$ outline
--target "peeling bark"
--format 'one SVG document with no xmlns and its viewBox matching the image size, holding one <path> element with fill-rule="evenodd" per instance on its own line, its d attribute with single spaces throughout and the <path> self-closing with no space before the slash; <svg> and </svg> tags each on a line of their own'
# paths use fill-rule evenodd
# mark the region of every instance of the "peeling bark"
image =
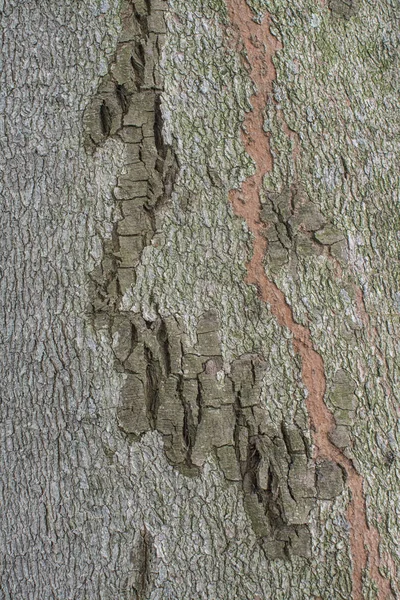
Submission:
<svg viewBox="0 0 400 600">
<path fill-rule="evenodd" d="M 331 436 L 336 426 L 333 416 L 325 404 L 326 380 L 323 360 L 313 347 L 310 331 L 296 323 L 283 294 L 266 276 L 263 263 L 267 245 L 260 216 L 261 208 L 260 198 L 263 177 L 272 167 L 273 160 L 263 128 L 264 109 L 272 90 L 272 82 L 276 76 L 270 53 L 277 48 L 276 39 L 269 32 L 268 17 L 258 24 L 254 21 L 252 13 L 246 4 L 233 2 L 228 5 L 233 26 L 237 27 L 242 42 L 246 47 L 251 76 L 257 90 L 256 94 L 252 97 L 253 111 L 248 114 L 244 127 L 243 141 L 256 166 L 256 173 L 244 182 L 241 191 L 231 194 L 231 200 L 236 214 L 244 218 L 254 238 L 254 248 L 252 258 L 248 265 L 248 283 L 256 286 L 261 299 L 269 304 L 279 323 L 291 330 L 295 349 L 301 357 L 303 381 L 308 391 L 306 402 L 314 441 L 314 455 L 316 460 L 327 459 L 344 468 L 347 484 L 351 491 L 351 502 L 347 513 L 350 525 L 353 569 L 353 598 L 362 600 L 362 573 L 368 564 L 379 590 L 379 597 L 388 599 L 391 595 L 390 583 L 380 574 L 379 533 L 367 522 L 365 502 L 362 489 L 362 479 L 353 464 L 331 440 Z M 334 494 L 335 484 L 333 480 L 327 487 Z"/>
<path fill-rule="evenodd" d="M 56 9 L 7 3 L 2 9 L 7 55 L 4 72 L 4 226 L 3 329 L 1 457 L 1 588 L 4 598 L 239 599 L 398 598 L 398 405 L 398 325 L 395 200 L 396 172 L 391 157 L 396 141 L 393 12 L 391 1 L 328 2 L 271 0 L 143 0 L 102 3 L 85 0 L 78 12 L 72 1 Z"/>
</svg>

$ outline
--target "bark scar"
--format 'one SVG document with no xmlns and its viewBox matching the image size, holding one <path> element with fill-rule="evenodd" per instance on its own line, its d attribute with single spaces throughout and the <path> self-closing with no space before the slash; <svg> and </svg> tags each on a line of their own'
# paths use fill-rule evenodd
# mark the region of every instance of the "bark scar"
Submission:
<svg viewBox="0 0 400 600">
<path fill-rule="evenodd" d="M 330 441 L 329 435 L 335 428 L 334 418 L 324 401 L 326 382 L 323 359 L 313 347 L 310 330 L 294 321 L 292 311 L 281 291 L 266 275 L 263 263 L 267 245 L 263 232 L 264 227 L 260 217 L 260 194 L 264 177 L 272 168 L 273 162 L 268 135 L 263 131 L 264 112 L 268 100 L 272 95 L 273 82 L 276 78 L 276 71 L 272 59 L 275 52 L 283 46 L 270 32 L 271 16 L 266 14 L 261 23 L 256 22 L 253 14 L 245 0 L 226 0 L 231 24 L 239 43 L 246 51 L 248 69 L 256 90 L 251 99 L 253 110 L 246 114 L 242 131 L 242 140 L 256 167 L 256 173 L 243 182 L 241 190 L 231 190 L 229 198 L 235 214 L 245 220 L 253 238 L 253 255 L 247 266 L 247 284 L 255 285 L 262 301 L 269 304 L 271 311 L 281 326 L 287 327 L 292 332 L 294 349 L 301 358 L 303 382 L 308 391 L 306 402 L 313 434 L 315 459 L 328 459 L 343 467 L 351 494 L 347 515 L 350 526 L 350 541 L 353 570 L 352 574 L 353 596 L 355 600 L 363 600 L 362 580 L 364 569 L 368 568 L 371 576 L 377 585 L 379 599 L 386 600 L 392 596 L 390 582 L 382 576 L 379 569 L 382 563 L 379 551 L 379 533 L 367 520 L 366 505 L 363 493 L 363 479 L 349 459 Z"/>
</svg>

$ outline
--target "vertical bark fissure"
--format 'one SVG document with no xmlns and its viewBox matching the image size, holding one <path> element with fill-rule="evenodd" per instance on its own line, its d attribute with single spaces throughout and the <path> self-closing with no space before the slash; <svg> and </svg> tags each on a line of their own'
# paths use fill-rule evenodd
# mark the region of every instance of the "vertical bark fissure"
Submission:
<svg viewBox="0 0 400 600">
<path fill-rule="evenodd" d="M 313 346 L 310 330 L 294 321 L 292 311 L 281 290 L 267 277 L 264 266 L 264 258 L 267 246 L 260 214 L 261 210 L 260 197 L 264 177 L 272 168 L 273 161 L 268 138 L 263 129 L 265 107 L 272 94 L 272 87 L 276 74 L 272 58 L 279 47 L 279 41 L 269 32 L 270 16 L 266 15 L 261 23 L 257 23 L 251 10 L 244 0 L 227 0 L 229 18 L 240 43 L 246 51 L 250 75 L 256 90 L 251 99 L 253 110 L 247 113 L 242 129 L 242 140 L 256 167 L 256 172 L 243 182 L 241 190 L 232 190 L 229 197 L 235 214 L 244 219 L 253 237 L 253 255 L 247 266 L 247 282 L 256 286 L 261 300 L 267 303 L 280 325 L 287 327 L 292 332 L 294 349 L 301 358 L 303 382 L 308 391 L 306 403 L 312 428 L 315 448 L 315 459 L 329 459 L 344 469 L 351 494 L 347 515 L 351 527 L 350 540 L 353 569 L 353 593 L 356 600 L 363 599 L 362 583 L 363 571 L 367 566 L 378 587 L 379 598 L 384 599 L 391 597 L 390 583 L 380 574 L 379 533 L 367 520 L 366 506 L 363 490 L 363 479 L 349 459 L 330 441 L 329 435 L 335 428 L 334 417 L 325 403 L 326 379 L 323 359 Z"/>
</svg>

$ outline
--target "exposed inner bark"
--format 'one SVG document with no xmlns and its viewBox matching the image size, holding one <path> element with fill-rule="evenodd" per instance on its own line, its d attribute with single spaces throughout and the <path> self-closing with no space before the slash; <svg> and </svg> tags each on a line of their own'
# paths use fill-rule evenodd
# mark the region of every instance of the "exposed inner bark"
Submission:
<svg viewBox="0 0 400 600">
<path fill-rule="evenodd" d="M 211 451 L 215 453 L 227 480 L 241 482 L 247 512 L 268 558 L 283 558 L 295 554 L 308 556 L 310 551 L 307 519 L 315 498 L 330 499 L 341 493 L 343 474 L 352 493 L 348 513 L 353 567 L 353 592 L 356 599 L 362 598 L 362 574 L 367 565 L 383 599 L 390 596 L 390 584 L 380 573 L 379 539 L 377 531 L 367 523 L 362 477 L 342 449 L 346 445 L 333 443 L 337 423 L 324 401 L 326 382 L 323 360 L 313 346 L 310 330 L 296 323 L 283 294 L 266 275 L 264 264 L 268 249 L 265 223 L 269 220 L 261 212 L 260 196 L 264 176 L 273 168 L 268 136 L 263 130 L 265 110 L 276 74 L 272 59 L 280 44 L 269 31 L 269 16 L 258 25 L 245 1 L 229 0 L 228 7 L 232 26 L 236 32 L 238 44 L 246 51 L 247 61 L 256 92 L 252 97 L 253 110 L 247 113 L 243 128 L 243 141 L 256 166 L 256 173 L 244 182 L 240 191 L 231 191 L 230 198 L 235 214 L 243 218 L 254 237 L 253 256 L 247 267 L 247 282 L 257 287 L 261 299 L 269 305 L 278 322 L 292 332 L 295 351 L 301 356 L 303 382 L 309 392 L 306 401 L 314 438 L 314 457 L 310 457 L 300 430 L 271 430 L 266 423 L 260 398 L 262 375 L 265 366 L 261 357 L 250 355 L 241 357 L 231 365 L 231 376 L 224 373 L 218 336 L 218 315 L 205 314 L 199 327 L 197 346 L 184 348 L 182 326 L 178 319 L 158 317 L 152 322 L 120 312 L 119 306 L 123 293 L 133 282 L 143 249 L 154 241 L 161 211 L 170 198 L 178 168 L 177 156 L 164 144 L 160 94 L 162 83 L 157 76 L 156 64 L 147 58 L 160 49 L 165 28 L 162 2 L 154 11 L 151 3 L 142 6 L 126 3 L 123 9 L 123 33 L 114 61 L 87 113 L 88 143 L 99 144 L 111 135 L 118 135 L 127 145 L 127 164 L 118 181 L 115 196 L 124 218 L 116 224 L 112 244 L 106 244 L 101 274 L 95 275 L 94 312 L 110 319 L 109 329 L 114 341 L 117 369 L 127 374 L 118 416 L 121 428 L 135 440 L 148 430 L 156 429 L 163 434 L 167 459 L 186 474 L 196 475 Z M 327 224 L 321 214 L 306 206 L 304 210 L 313 212 L 310 229 L 302 228 L 300 235 L 329 256 L 343 252 L 342 235 Z M 293 224 L 297 209 L 292 196 L 287 217 L 279 209 L 279 200 L 271 198 L 279 244 L 293 252 Z M 295 156 L 301 151 L 296 135 L 283 123 L 283 130 L 296 140 Z"/>
<path fill-rule="evenodd" d="M 245 1 L 237 0 L 228 0 L 227 4 L 232 25 L 236 31 L 246 51 L 250 74 L 257 91 L 252 97 L 253 110 L 247 114 L 243 127 L 243 141 L 257 168 L 256 173 L 244 182 L 240 191 L 233 190 L 230 194 L 230 200 L 236 214 L 245 220 L 254 237 L 253 256 L 247 267 L 248 273 L 247 282 L 257 287 L 261 299 L 269 304 L 279 323 L 287 327 L 292 332 L 294 348 L 301 357 L 303 381 L 308 391 L 306 402 L 313 432 L 316 459 L 328 459 L 340 465 L 346 473 L 348 485 L 351 491 L 351 501 L 348 509 L 353 567 L 353 597 L 358 600 L 363 599 L 362 586 L 363 570 L 368 567 L 379 589 L 379 598 L 384 599 L 391 597 L 390 582 L 380 574 L 379 533 L 367 520 L 362 477 L 341 450 L 332 443 L 329 436 L 335 429 L 334 417 L 324 402 L 326 382 L 323 360 L 313 347 L 310 331 L 294 321 L 291 309 L 282 293 L 265 274 L 264 259 L 267 248 L 261 216 L 260 195 L 264 176 L 272 167 L 272 157 L 269 147 L 268 137 L 263 130 L 264 111 L 268 99 L 272 94 L 272 87 L 276 74 L 272 59 L 279 46 L 278 40 L 269 32 L 270 18 L 267 14 L 259 25 Z"/>
<path fill-rule="evenodd" d="M 350 528 L 347 517 L 348 474 L 335 460 L 314 456 L 301 376 L 300 352 L 314 358 L 306 347 L 294 353 L 290 328 L 281 325 L 244 277 L 252 239 L 244 220 L 235 215 L 226 197 L 250 171 L 252 160 L 240 139 L 240 129 L 249 100 L 251 82 L 240 59 L 240 30 L 234 50 L 225 36 L 228 19 L 225 4 L 218 0 L 168 0 L 32 2 L 6 1 L 1 8 L 5 60 L 1 70 L 2 215 L 1 316 L 2 361 L 0 439 L 1 551 L 0 596 L 9 599 L 55 600 L 144 599 L 293 600 L 352 598 Z M 399 392 L 400 309 L 395 151 L 397 137 L 395 6 L 391 0 L 359 3 L 359 16 L 347 20 L 340 1 L 246 0 L 251 7 L 270 6 L 285 46 L 273 58 L 278 77 L 274 94 L 282 109 L 269 98 L 264 126 L 269 129 L 274 162 L 260 195 L 267 242 L 263 261 L 268 278 L 275 282 L 293 311 L 285 319 L 310 327 L 311 337 L 300 341 L 321 353 L 326 382 L 325 400 L 337 425 L 328 435 L 362 474 L 367 516 L 380 532 L 379 552 L 386 548 L 398 562 L 391 570 L 393 595 L 400 598 L 398 568 L 399 433 L 397 416 Z M 339 234 L 315 227 L 324 218 L 342 230 L 349 253 L 348 265 L 330 256 Z M 379 596 L 369 565 L 363 571 L 363 594 L 370 600 Z M 83 153 L 82 108 L 88 101 L 86 140 L 94 155 Z M 354 507 L 353 525 L 358 517 L 361 549 L 366 517 Z M 169 140 L 175 140 L 182 168 L 175 180 L 178 164 Z M 110 58 L 108 76 L 98 78 Z M 364 292 L 354 298 L 355 280 Z M 162 73 L 158 68 L 164 34 Z M 364 551 L 371 563 L 379 555 Z"/>
<path fill-rule="evenodd" d="M 146 59 L 161 43 L 164 17 L 159 4 L 157 11 L 150 5 L 142 6 L 126 3 L 123 8 L 123 29 L 115 57 L 85 116 L 88 146 L 100 144 L 111 135 L 119 136 L 126 144 L 126 164 L 113 194 L 124 218 L 115 225 L 112 240 L 104 243 L 104 257 L 99 271 L 92 274 L 93 286 L 92 307 L 95 325 L 102 328 L 107 324 L 115 356 L 115 369 L 126 374 L 118 415 L 119 426 L 131 439 L 139 439 L 146 431 L 157 430 L 163 435 L 165 451 L 169 462 L 188 475 L 198 474 L 209 454 L 214 453 L 227 480 L 239 483 L 244 493 L 245 505 L 254 530 L 267 557 L 271 559 L 310 555 L 310 534 L 307 525 L 310 511 L 317 497 L 314 461 L 310 455 L 304 432 L 294 422 L 276 428 L 269 422 L 262 398 L 262 382 L 268 366 L 261 356 L 248 354 L 233 361 L 229 374 L 224 372 L 219 334 L 220 324 L 217 312 L 204 313 L 198 324 L 198 340 L 193 348 L 186 340 L 180 318 L 158 316 L 154 321 L 120 310 L 121 295 L 135 280 L 135 271 L 140 262 L 143 249 L 153 243 L 159 227 L 161 212 L 170 199 L 178 166 L 174 151 L 164 143 L 160 93 L 162 82 L 154 79 L 154 65 Z M 342 475 L 338 472 L 335 496 L 342 491 Z M 154 13 L 159 21 L 153 34 Z M 137 65 L 140 57 L 140 79 Z"/>
</svg>

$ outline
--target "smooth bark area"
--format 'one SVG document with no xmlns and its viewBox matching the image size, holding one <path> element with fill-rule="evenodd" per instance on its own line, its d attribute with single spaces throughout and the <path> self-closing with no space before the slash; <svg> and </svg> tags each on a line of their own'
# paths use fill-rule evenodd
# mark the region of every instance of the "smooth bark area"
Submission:
<svg viewBox="0 0 400 600">
<path fill-rule="evenodd" d="M 1 356 L 0 599 L 47 600 L 228 600 L 399 599 L 399 325 L 400 301 L 398 171 L 398 14 L 393 0 L 141 0 L 13 2 L 0 3 L 3 33 L 1 152 L 2 173 Z"/>
</svg>

